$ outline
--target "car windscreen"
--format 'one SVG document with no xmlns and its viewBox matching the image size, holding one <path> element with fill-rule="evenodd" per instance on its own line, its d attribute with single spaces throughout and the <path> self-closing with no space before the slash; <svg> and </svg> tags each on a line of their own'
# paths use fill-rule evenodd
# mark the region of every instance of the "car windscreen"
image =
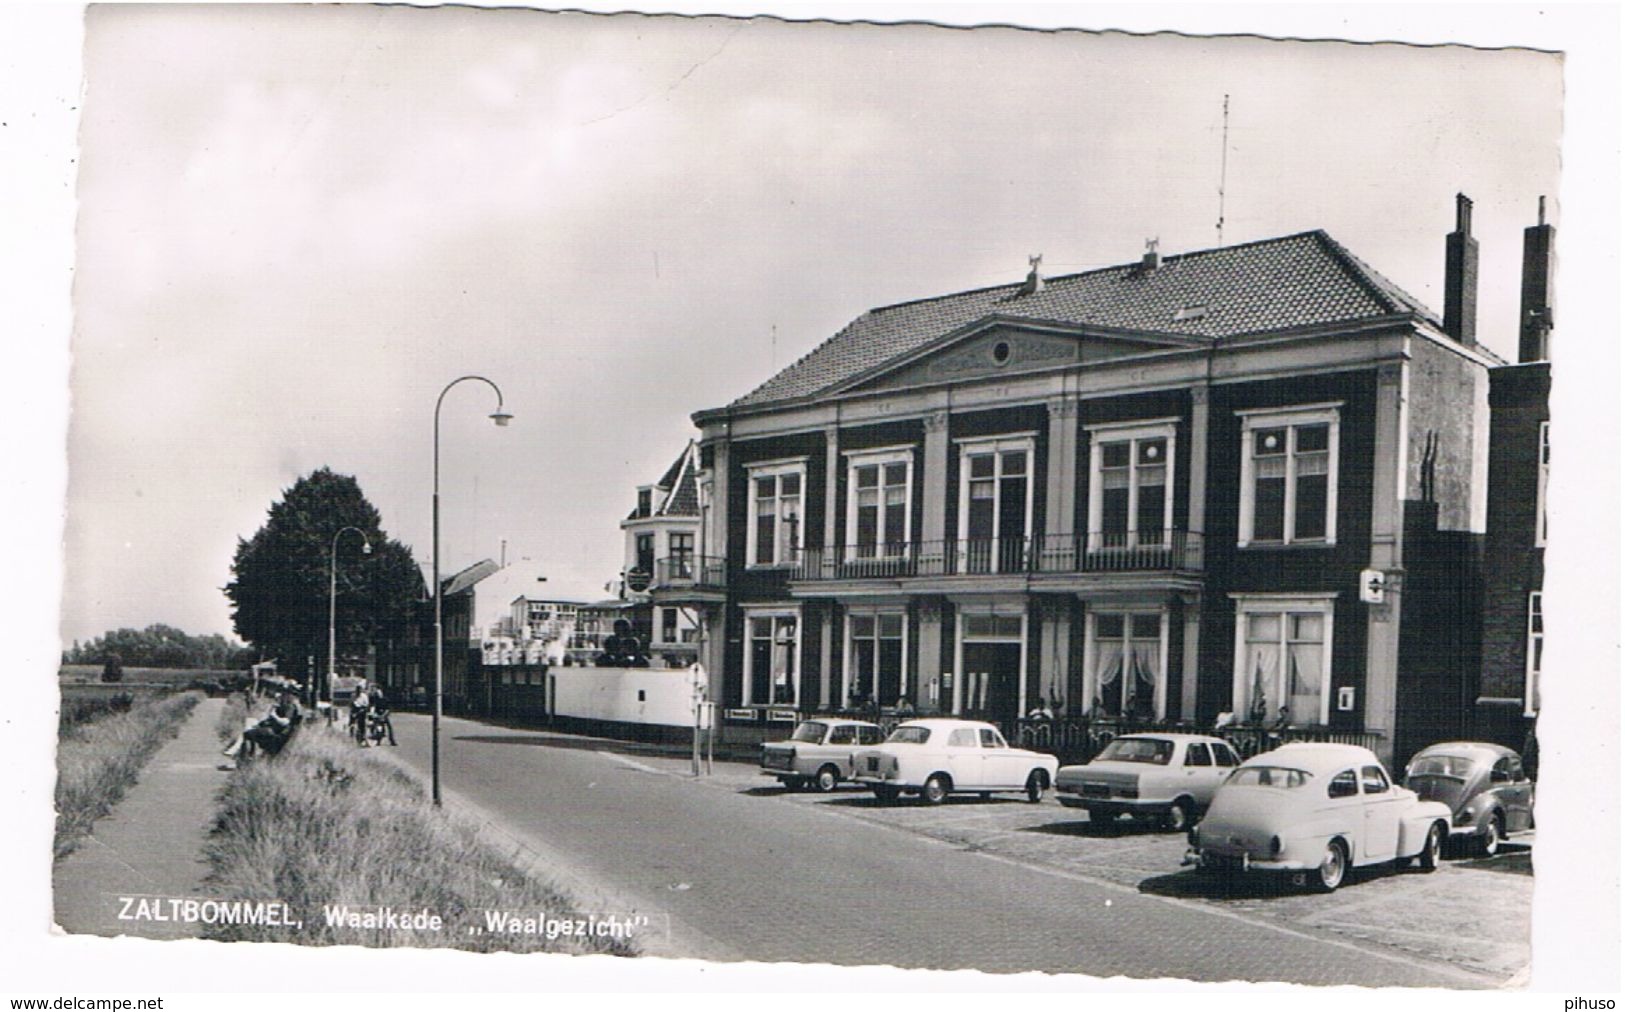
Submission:
<svg viewBox="0 0 1625 1012">
<path fill-rule="evenodd" d="M 1311 775 L 1304 771 L 1290 768 L 1270 766 L 1244 766 L 1235 770 L 1225 781 L 1226 785 L 1265 787 L 1281 789 L 1291 789 L 1301 787 L 1309 781 Z"/>
<path fill-rule="evenodd" d="M 813 721 L 804 721 L 798 725 L 791 737 L 790 741 L 805 743 L 820 743 L 823 739 L 827 725 L 821 722 Z"/>
<path fill-rule="evenodd" d="M 1166 765 L 1170 762 L 1173 752 L 1173 741 L 1159 739 L 1129 738 L 1119 738 L 1109 742 L 1097 757 L 1095 761 L 1108 761 L 1131 762 Z"/>
<path fill-rule="evenodd" d="M 1408 771 L 1408 776 L 1445 776 L 1464 779 L 1470 776 L 1474 765 L 1473 761 L 1467 757 L 1450 755 L 1426 755 L 1414 760 Z"/>
<path fill-rule="evenodd" d="M 912 744 L 923 744 L 927 742 L 930 736 L 930 731 L 929 727 L 909 726 L 904 726 L 896 729 L 887 739 L 887 743 Z"/>
</svg>

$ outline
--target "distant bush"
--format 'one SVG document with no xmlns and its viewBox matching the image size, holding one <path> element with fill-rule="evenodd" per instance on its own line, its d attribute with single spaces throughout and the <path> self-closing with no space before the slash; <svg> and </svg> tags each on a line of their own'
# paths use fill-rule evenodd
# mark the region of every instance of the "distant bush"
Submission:
<svg viewBox="0 0 1625 1012">
<path fill-rule="evenodd" d="M 114 683 L 122 681 L 123 677 L 122 659 L 118 653 L 112 653 L 106 658 L 102 671 L 101 680 L 105 683 Z"/>
<path fill-rule="evenodd" d="M 130 692 L 119 692 L 115 694 L 99 697 L 64 698 L 59 716 L 59 735 L 64 734 L 80 725 L 128 711 L 136 699 Z"/>
</svg>

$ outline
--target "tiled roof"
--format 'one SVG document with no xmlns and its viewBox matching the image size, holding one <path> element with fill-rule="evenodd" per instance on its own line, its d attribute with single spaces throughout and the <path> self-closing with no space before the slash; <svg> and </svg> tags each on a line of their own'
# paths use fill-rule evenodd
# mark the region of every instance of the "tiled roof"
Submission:
<svg viewBox="0 0 1625 1012">
<path fill-rule="evenodd" d="M 471 588 L 480 581 L 499 571 L 500 568 L 496 562 L 486 559 L 472 565 L 452 575 L 442 577 L 443 597 L 453 596 Z"/>
<path fill-rule="evenodd" d="M 1155 270 L 1143 270 L 1138 262 L 1048 279 L 1036 293 L 1021 294 L 1021 282 L 882 307 L 863 314 L 813 351 L 731 405 L 742 408 L 810 396 L 919 349 L 965 325 L 995 315 L 1197 338 L 1216 339 L 1399 314 L 1414 314 L 1437 324 L 1436 315 L 1347 251 L 1324 232 L 1317 230 L 1278 238 L 1166 257 Z M 1177 320 L 1178 311 L 1198 306 L 1205 310 Z"/>
<path fill-rule="evenodd" d="M 697 448 L 692 439 L 668 468 L 656 484 L 657 488 L 667 490 L 662 501 L 651 502 L 651 516 L 699 516 L 699 503 L 696 474 L 697 466 Z M 637 507 L 625 519 L 630 520 L 641 519 Z"/>
</svg>

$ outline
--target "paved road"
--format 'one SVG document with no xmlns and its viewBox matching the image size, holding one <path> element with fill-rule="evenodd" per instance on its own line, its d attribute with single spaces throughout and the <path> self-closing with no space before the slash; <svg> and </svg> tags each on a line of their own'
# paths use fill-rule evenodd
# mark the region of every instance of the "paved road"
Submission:
<svg viewBox="0 0 1625 1012">
<path fill-rule="evenodd" d="M 1043 868 L 858 817 L 833 806 L 783 804 L 754 792 L 692 781 L 675 771 L 681 764 L 611 754 L 590 739 L 566 739 L 447 718 L 443 724 L 442 765 L 448 796 L 476 804 L 521 839 L 537 841 L 604 894 L 670 915 L 676 954 L 708 958 L 1088 973 L 1097 976 L 1410 986 L 1491 987 L 1500 981 L 1428 960 L 1360 946 L 1173 896 L 1158 895 L 1063 869 Z M 428 770 L 427 719 L 400 713 L 401 757 Z"/>
</svg>

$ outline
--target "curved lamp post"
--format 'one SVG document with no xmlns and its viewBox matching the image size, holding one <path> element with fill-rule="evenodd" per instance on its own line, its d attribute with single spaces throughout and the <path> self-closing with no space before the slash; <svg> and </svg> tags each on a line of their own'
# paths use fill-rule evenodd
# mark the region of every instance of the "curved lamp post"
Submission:
<svg viewBox="0 0 1625 1012">
<path fill-rule="evenodd" d="M 434 606 L 435 672 L 431 740 L 432 797 L 434 806 L 441 806 L 440 753 L 439 743 L 443 701 L 443 646 L 442 615 L 443 599 L 439 560 L 439 519 L 440 515 L 439 492 L 440 455 L 439 451 L 440 409 L 446 395 L 456 384 L 471 380 L 485 383 L 496 393 L 498 409 L 488 417 L 499 426 L 506 426 L 513 416 L 503 410 L 503 398 L 500 389 L 493 381 L 479 375 L 465 375 L 447 384 L 442 390 L 436 403 L 434 418 L 433 469 L 433 512 L 432 527 Z"/>
<path fill-rule="evenodd" d="M 345 531 L 354 531 L 362 540 L 362 554 L 371 554 L 372 548 L 363 531 L 353 526 L 344 526 L 337 531 L 332 539 L 330 557 L 330 599 L 328 639 L 328 686 L 329 701 L 331 701 L 332 682 L 336 677 L 336 554 L 339 540 Z M 311 705 L 315 706 L 322 696 L 320 690 L 313 686 Z"/>
</svg>

